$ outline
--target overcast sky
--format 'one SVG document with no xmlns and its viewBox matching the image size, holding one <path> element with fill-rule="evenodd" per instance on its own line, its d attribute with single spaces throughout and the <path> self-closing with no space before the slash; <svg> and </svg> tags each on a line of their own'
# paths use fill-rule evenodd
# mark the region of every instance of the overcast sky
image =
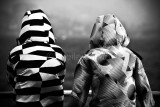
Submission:
<svg viewBox="0 0 160 107">
<path fill-rule="evenodd" d="M 0 16 L 0 18 L 1 26 L 0 24 L 1 30 L 0 28 L 1 33 L 6 33 L 8 30 L 7 34 L 12 32 L 12 34 L 18 35 L 20 28 L 21 20 L 23 15 L 27 10 L 40 8 L 44 10 L 44 11 L 48 16 L 51 21 L 52 25 L 55 27 L 57 34 L 63 35 L 66 36 L 72 36 L 76 33 L 81 35 L 84 36 L 88 36 L 90 33 L 94 22 L 97 16 L 104 14 L 108 14 L 109 13 L 117 15 L 117 16 L 124 24 L 130 31 L 147 30 L 155 30 L 159 29 L 159 24 L 160 26 L 159 19 L 159 0 L 4 0 L 1 4 L 0 11 L 3 15 Z"/>
</svg>

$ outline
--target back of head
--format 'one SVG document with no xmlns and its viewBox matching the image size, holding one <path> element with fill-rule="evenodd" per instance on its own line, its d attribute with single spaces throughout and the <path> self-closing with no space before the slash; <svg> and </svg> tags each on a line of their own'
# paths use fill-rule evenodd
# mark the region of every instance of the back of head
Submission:
<svg viewBox="0 0 160 107">
<path fill-rule="evenodd" d="M 107 14 L 109 15 L 102 15 L 98 17 L 97 18 L 92 30 L 92 32 L 90 38 L 90 46 L 91 50 L 93 48 L 105 47 L 112 46 L 126 46 L 128 45 L 130 41 L 128 37 L 125 29 L 121 23 L 117 18 L 115 15 Z"/>
<path fill-rule="evenodd" d="M 48 18 L 42 10 L 38 9 L 36 10 L 32 10 L 28 11 L 25 13 L 23 18 L 22 21 L 21 29 L 18 39 L 19 44 L 22 44 L 28 41 L 33 41 L 44 42 L 48 43 L 53 44 L 55 43 L 55 39 L 51 25 Z"/>
</svg>

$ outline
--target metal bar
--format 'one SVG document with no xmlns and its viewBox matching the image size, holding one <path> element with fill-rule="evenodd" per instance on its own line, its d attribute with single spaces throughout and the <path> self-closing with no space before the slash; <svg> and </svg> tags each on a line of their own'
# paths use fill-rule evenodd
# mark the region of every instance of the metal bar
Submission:
<svg viewBox="0 0 160 107">
<path fill-rule="evenodd" d="M 160 91 L 152 91 L 153 95 L 160 95 Z"/>
<path fill-rule="evenodd" d="M 13 98 L 15 95 L 13 91 L 1 91 L 0 94 L 0 99 L 9 98 Z M 64 94 L 65 96 L 69 96 L 71 94 L 72 90 L 64 90 Z M 160 91 L 152 91 L 154 97 L 155 96 L 160 96 Z M 90 89 L 89 94 L 90 96 L 92 92 L 92 91 Z"/>
</svg>

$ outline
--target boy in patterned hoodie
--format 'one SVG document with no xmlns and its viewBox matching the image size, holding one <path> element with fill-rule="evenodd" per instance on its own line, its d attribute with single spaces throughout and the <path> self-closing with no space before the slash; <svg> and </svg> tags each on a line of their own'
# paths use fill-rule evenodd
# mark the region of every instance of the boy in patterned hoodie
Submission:
<svg viewBox="0 0 160 107">
<path fill-rule="evenodd" d="M 19 37 L 17 40 L 17 46 L 11 50 L 7 64 L 8 75 L 8 79 L 13 88 L 16 95 L 16 99 L 15 99 L 17 107 L 51 107 L 49 106 L 56 107 L 63 107 L 64 94 L 63 93 L 63 87 L 62 85 L 64 81 L 65 73 L 65 56 L 63 51 L 60 46 L 55 45 L 55 39 L 51 25 L 48 18 L 47 17 L 42 10 L 38 9 L 39 10 L 35 10 L 27 11 L 24 16 L 22 20 L 21 30 L 20 33 Z"/>
<path fill-rule="evenodd" d="M 136 95 L 138 97 L 142 107 L 151 107 L 155 104 L 152 96 L 152 92 L 140 58 L 139 56 L 126 47 L 129 43 L 129 39 L 123 26 L 117 18 L 113 15 L 107 14 L 109 15 L 103 15 L 98 17 L 92 31 L 90 38 L 90 49 L 85 55 L 80 58 L 75 71 L 74 78 L 74 82 L 71 95 L 72 96 L 70 102 L 68 106 L 71 107 L 84 107 L 88 96 L 89 91 L 90 87 L 92 91 L 91 99 L 90 104 L 89 102 L 90 107 L 136 107 Z"/>
</svg>

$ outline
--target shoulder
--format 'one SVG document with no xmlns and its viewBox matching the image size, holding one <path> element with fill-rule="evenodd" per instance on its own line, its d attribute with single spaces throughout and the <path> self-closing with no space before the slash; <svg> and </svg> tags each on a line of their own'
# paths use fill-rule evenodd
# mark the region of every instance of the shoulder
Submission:
<svg viewBox="0 0 160 107">
<path fill-rule="evenodd" d="M 108 60 L 113 58 L 112 52 L 111 54 L 110 51 L 108 49 L 102 48 L 96 48 L 94 49 L 93 49 L 89 51 L 88 52 L 84 57 L 86 59 L 88 59 L 96 63 L 98 63 L 102 65 L 106 63 L 107 61 Z"/>
<path fill-rule="evenodd" d="M 108 49 L 100 48 L 94 48 L 96 49 L 92 49 L 86 52 L 88 53 L 84 54 L 87 56 L 97 56 L 103 54 L 110 54 Z"/>
<path fill-rule="evenodd" d="M 124 47 L 125 51 L 126 51 L 132 55 L 137 57 L 138 59 L 143 60 L 143 57 L 137 52 L 131 49 L 125 48 Z"/>
</svg>

